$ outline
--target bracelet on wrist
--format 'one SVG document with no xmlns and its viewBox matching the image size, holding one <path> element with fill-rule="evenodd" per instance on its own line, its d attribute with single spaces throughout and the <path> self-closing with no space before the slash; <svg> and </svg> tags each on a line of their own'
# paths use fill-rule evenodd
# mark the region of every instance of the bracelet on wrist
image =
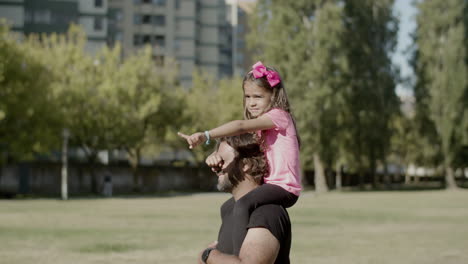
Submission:
<svg viewBox="0 0 468 264">
<path fill-rule="evenodd" d="M 209 131 L 204 131 L 205 137 L 206 137 L 206 141 L 205 144 L 208 145 L 210 144 L 210 136 Z"/>
</svg>

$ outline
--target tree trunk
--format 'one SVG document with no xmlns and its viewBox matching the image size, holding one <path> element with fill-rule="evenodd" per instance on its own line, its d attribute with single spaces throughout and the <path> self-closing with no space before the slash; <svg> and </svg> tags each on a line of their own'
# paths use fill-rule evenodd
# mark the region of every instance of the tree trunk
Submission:
<svg viewBox="0 0 468 264">
<path fill-rule="evenodd" d="M 325 177 L 324 170 L 322 162 L 318 153 L 314 153 L 313 156 L 314 160 L 315 180 L 315 189 L 317 193 L 321 193 L 328 192 L 328 188 Z"/>
<path fill-rule="evenodd" d="M 339 191 L 343 190 L 342 189 L 342 169 L 341 164 L 342 163 L 338 162 L 336 164 L 336 189 Z"/>
<path fill-rule="evenodd" d="M 99 194 L 100 193 L 98 187 L 97 177 L 95 172 L 96 162 L 97 156 L 94 155 L 88 159 L 89 165 L 89 171 L 91 179 L 91 189 L 92 193 L 97 194 Z"/>
<path fill-rule="evenodd" d="M 409 174 L 408 171 L 409 165 L 407 164 L 405 168 L 405 176 L 404 174 L 405 178 L 405 184 L 409 184 L 411 183 L 411 179 Z"/>
<path fill-rule="evenodd" d="M 133 191 L 138 192 L 140 192 L 142 184 L 140 175 L 139 174 L 139 162 L 141 154 L 141 153 L 140 149 L 136 149 L 133 154 L 130 150 L 127 151 L 130 165 L 131 165 L 132 170 L 133 182 Z"/>
<path fill-rule="evenodd" d="M 62 152 L 61 154 L 62 158 L 61 179 L 61 196 L 62 200 L 68 200 L 68 140 L 69 136 L 68 131 L 64 129 L 63 133 Z"/>
<path fill-rule="evenodd" d="M 370 149 L 370 169 L 372 185 L 373 189 L 377 189 L 378 186 L 380 182 L 380 175 L 377 174 L 377 162 L 375 153 L 374 146 L 371 146 Z"/>
<path fill-rule="evenodd" d="M 392 181 L 393 175 L 389 174 L 388 169 L 388 165 L 385 158 L 384 161 L 384 168 L 383 175 L 385 187 L 387 190 L 392 188 Z"/>
<path fill-rule="evenodd" d="M 447 166 L 445 169 L 445 176 L 446 188 L 449 190 L 453 190 L 458 189 L 458 187 L 455 180 L 454 171 L 452 167 L 451 166 Z"/>
<path fill-rule="evenodd" d="M 360 190 L 364 190 L 365 188 L 365 183 L 364 185 L 365 177 L 363 168 L 361 164 L 359 164 L 358 167 L 358 182 L 359 188 Z"/>
</svg>

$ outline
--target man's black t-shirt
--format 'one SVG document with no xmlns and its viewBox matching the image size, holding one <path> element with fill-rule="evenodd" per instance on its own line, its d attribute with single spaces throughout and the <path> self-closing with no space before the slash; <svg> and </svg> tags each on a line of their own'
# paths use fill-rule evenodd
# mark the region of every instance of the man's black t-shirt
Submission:
<svg viewBox="0 0 468 264">
<path fill-rule="evenodd" d="M 280 244 L 280 249 L 275 262 L 277 264 L 290 264 L 289 256 L 291 244 L 291 226 L 289 216 L 286 210 L 282 206 L 273 204 L 268 204 L 256 208 L 252 213 L 248 224 L 246 228 L 262 227 L 267 229 L 276 237 Z M 233 236 L 240 234 L 233 234 L 232 229 L 235 219 L 233 219 L 233 211 L 235 203 L 234 198 L 231 198 L 222 205 L 221 210 L 221 214 L 222 222 L 218 237 L 218 242 L 217 249 L 226 254 L 233 254 Z"/>
</svg>

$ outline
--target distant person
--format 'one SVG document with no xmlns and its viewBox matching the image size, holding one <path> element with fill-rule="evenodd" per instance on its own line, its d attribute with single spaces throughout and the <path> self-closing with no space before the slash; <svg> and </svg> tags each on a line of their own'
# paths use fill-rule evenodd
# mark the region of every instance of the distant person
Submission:
<svg viewBox="0 0 468 264">
<path fill-rule="evenodd" d="M 268 263 L 286 264 L 290 263 L 289 256 L 291 244 L 291 224 L 287 211 L 280 205 L 272 204 L 260 205 L 253 210 L 246 224 L 242 227 L 247 232 L 238 233 L 235 229 L 234 223 L 238 220 L 234 212 L 236 204 L 244 198 L 259 189 L 268 168 L 264 154 L 251 134 L 242 134 L 244 135 L 225 138 L 220 143 L 217 152 L 224 162 L 222 166 L 217 169 L 218 183 L 217 188 L 221 191 L 232 193 L 232 197 L 223 204 L 221 208 L 222 223 L 218 236 L 218 242 L 213 243 L 200 253 L 199 263 L 217 264 L 236 263 Z M 239 255 L 235 251 L 234 240 L 243 240 Z"/>
<path fill-rule="evenodd" d="M 103 188 L 103 195 L 106 197 L 112 197 L 113 192 L 112 177 L 110 173 L 108 172 L 107 172 L 104 179 Z"/>
<path fill-rule="evenodd" d="M 299 154 L 299 139 L 294 119 L 292 115 L 287 95 L 279 73 L 272 68 L 264 66 L 261 62 L 257 62 L 245 76 L 243 81 L 244 107 L 244 114 L 245 120 L 235 120 L 208 131 L 195 133 L 189 136 L 178 132 L 179 136 L 184 137 L 191 149 L 204 142 L 209 143 L 210 139 L 236 135 L 248 132 L 255 132 L 260 138 L 263 143 L 262 147 L 265 151 L 269 166 L 269 173 L 264 179 L 265 184 L 251 192 L 236 203 L 233 212 L 236 217 L 237 221 L 233 223 L 235 233 L 241 234 L 238 238 L 244 237 L 246 233 L 244 227 L 249 220 L 250 213 L 259 206 L 267 204 L 278 204 L 287 208 L 295 204 L 302 189 L 301 184 Z M 207 164 L 212 167 L 222 166 L 222 158 L 215 152 L 207 158 Z M 243 240 L 233 240 L 236 255 L 238 254 Z"/>
</svg>

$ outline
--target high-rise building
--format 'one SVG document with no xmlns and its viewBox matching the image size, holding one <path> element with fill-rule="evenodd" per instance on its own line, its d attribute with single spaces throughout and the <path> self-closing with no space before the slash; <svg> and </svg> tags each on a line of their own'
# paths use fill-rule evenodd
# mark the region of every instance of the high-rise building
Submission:
<svg viewBox="0 0 468 264">
<path fill-rule="evenodd" d="M 235 0 L 226 0 L 226 4 L 228 5 L 228 9 L 227 16 L 232 28 L 233 33 L 232 34 L 232 64 L 234 74 L 238 76 L 243 76 L 252 64 L 251 55 L 246 44 L 246 36 L 249 31 L 248 19 L 248 15 L 253 9 L 255 5 L 255 1 Z"/>
<path fill-rule="evenodd" d="M 232 26 L 227 15 L 229 11 L 224 0 L 40 0 L 5 0 L 0 2 L 0 18 L 6 18 L 11 24 L 13 30 L 27 34 L 32 33 L 65 33 L 72 22 L 83 27 L 88 37 L 88 51 L 94 53 L 104 44 L 114 45 L 117 41 L 121 43 L 124 56 L 132 53 L 148 44 L 153 47 L 155 61 L 162 63 L 169 57 L 178 61 L 179 69 L 179 80 L 183 86 L 190 87 L 192 83 L 192 72 L 197 68 L 209 73 L 218 78 L 232 75 L 234 68 Z"/>
<path fill-rule="evenodd" d="M 72 23 L 80 25 L 83 27 L 88 37 L 87 51 L 94 53 L 106 43 L 107 33 L 107 0 L 6 0 L 0 2 L 0 18 L 6 18 L 11 25 L 12 30 L 26 34 L 35 33 L 65 33 Z"/>
<path fill-rule="evenodd" d="M 163 62 L 166 57 L 175 58 L 179 63 L 179 78 L 183 86 L 190 87 L 192 80 L 192 73 L 196 67 L 218 77 L 232 76 L 231 26 L 226 19 L 226 6 L 224 0 L 109 0 L 109 36 L 110 44 L 120 40 L 123 47 L 124 55 L 133 52 L 147 44 L 153 47 L 155 60 Z"/>
</svg>

